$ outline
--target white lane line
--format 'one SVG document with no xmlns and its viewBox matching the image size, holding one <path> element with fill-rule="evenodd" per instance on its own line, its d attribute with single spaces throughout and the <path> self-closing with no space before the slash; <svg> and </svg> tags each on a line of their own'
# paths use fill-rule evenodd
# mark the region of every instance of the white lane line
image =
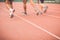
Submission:
<svg viewBox="0 0 60 40">
<path fill-rule="evenodd" d="M 30 24 L 39 29 L 43 31 L 56 38 L 59 40 L 60 40 L 60 37 L 44 29 L 40 26 L 24 18 L 15 14 L 15 16 L 16 16 L 20 19 L 21 19 L 26 22 Z"/>
<path fill-rule="evenodd" d="M 44 15 L 56 18 L 60 19 L 60 17 L 52 15 L 44 14 L 42 15 Z"/>
</svg>

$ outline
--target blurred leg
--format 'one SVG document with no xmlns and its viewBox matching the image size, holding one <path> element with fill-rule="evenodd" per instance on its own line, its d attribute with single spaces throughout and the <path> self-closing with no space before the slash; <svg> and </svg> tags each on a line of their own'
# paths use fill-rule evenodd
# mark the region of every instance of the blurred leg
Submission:
<svg viewBox="0 0 60 40">
<path fill-rule="evenodd" d="M 41 3 L 39 5 L 41 9 L 43 12 L 44 14 L 47 10 L 48 6 L 44 4 L 44 0 L 40 0 Z"/>
<path fill-rule="evenodd" d="M 10 12 L 10 16 L 12 19 L 14 11 L 12 3 L 13 0 L 5 0 L 6 5 L 7 7 Z"/>
<path fill-rule="evenodd" d="M 30 0 L 30 3 L 36 12 L 36 15 L 42 14 L 42 12 L 41 11 L 33 1 L 34 0 Z"/>
<path fill-rule="evenodd" d="M 27 15 L 27 9 L 26 11 L 27 7 L 26 6 L 27 0 L 23 0 L 24 7 L 24 11 L 26 12 L 23 13 Z"/>
</svg>

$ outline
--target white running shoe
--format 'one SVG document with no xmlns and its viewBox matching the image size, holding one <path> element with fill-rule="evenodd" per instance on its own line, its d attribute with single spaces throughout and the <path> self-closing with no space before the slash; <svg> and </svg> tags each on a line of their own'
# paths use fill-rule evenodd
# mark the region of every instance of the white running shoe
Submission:
<svg viewBox="0 0 60 40">
<path fill-rule="evenodd" d="M 14 9 L 10 9 L 10 18 L 13 18 L 15 16 L 13 14 L 15 10 Z"/>
<path fill-rule="evenodd" d="M 34 9 L 36 13 L 37 17 L 39 14 L 42 14 L 42 12 L 43 11 L 39 10 L 39 8 L 35 6 Z"/>
<path fill-rule="evenodd" d="M 45 14 L 48 8 L 48 6 L 45 6 L 43 7 L 43 11 Z"/>
<path fill-rule="evenodd" d="M 40 11 L 36 13 L 37 17 L 39 14 L 42 15 L 42 12 Z"/>
</svg>

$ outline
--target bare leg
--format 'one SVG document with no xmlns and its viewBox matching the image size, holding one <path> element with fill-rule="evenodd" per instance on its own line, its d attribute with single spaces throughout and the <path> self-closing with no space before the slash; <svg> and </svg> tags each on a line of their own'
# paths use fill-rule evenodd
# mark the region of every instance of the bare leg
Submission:
<svg viewBox="0 0 60 40">
<path fill-rule="evenodd" d="M 41 10 L 39 9 L 33 1 L 34 0 L 30 0 L 30 3 L 36 12 L 36 15 L 42 14 Z"/>
<path fill-rule="evenodd" d="M 44 4 L 44 0 L 40 0 L 41 3 L 39 5 L 41 9 L 43 12 L 44 14 L 47 10 L 48 6 Z"/>
<path fill-rule="evenodd" d="M 12 19 L 14 11 L 12 3 L 12 0 L 5 0 L 6 5 L 8 9 L 10 12 L 10 16 Z"/>
<path fill-rule="evenodd" d="M 27 15 L 27 11 L 26 8 L 27 10 L 26 6 L 27 0 L 23 0 L 24 6 L 24 14 Z"/>
<path fill-rule="evenodd" d="M 39 5 L 40 0 L 36 1 L 38 2 Z"/>
</svg>

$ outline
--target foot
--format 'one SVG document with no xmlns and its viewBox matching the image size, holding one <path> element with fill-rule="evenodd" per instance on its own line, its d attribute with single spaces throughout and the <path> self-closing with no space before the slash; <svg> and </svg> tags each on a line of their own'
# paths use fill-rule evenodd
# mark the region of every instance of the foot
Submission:
<svg viewBox="0 0 60 40">
<path fill-rule="evenodd" d="M 38 13 L 35 15 L 39 16 L 37 15 L 42 14 L 42 12 L 36 12 Z"/>
<path fill-rule="evenodd" d="M 23 15 L 27 15 L 27 12 L 23 12 Z"/>
<path fill-rule="evenodd" d="M 38 16 L 39 14 L 39 12 L 35 14 Z"/>
<path fill-rule="evenodd" d="M 11 13 L 10 18 L 13 18 L 15 16 L 12 14 Z"/>
<path fill-rule="evenodd" d="M 48 6 L 44 6 L 46 7 L 43 7 L 43 11 L 45 14 L 48 8 Z"/>
<path fill-rule="evenodd" d="M 10 18 L 13 18 L 15 16 L 12 14 L 16 11 L 13 9 L 12 9 L 10 11 Z"/>
<path fill-rule="evenodd" d="M 26 15 L 27 15 L 27 12 L 23 13 Z"/>
</svg>

